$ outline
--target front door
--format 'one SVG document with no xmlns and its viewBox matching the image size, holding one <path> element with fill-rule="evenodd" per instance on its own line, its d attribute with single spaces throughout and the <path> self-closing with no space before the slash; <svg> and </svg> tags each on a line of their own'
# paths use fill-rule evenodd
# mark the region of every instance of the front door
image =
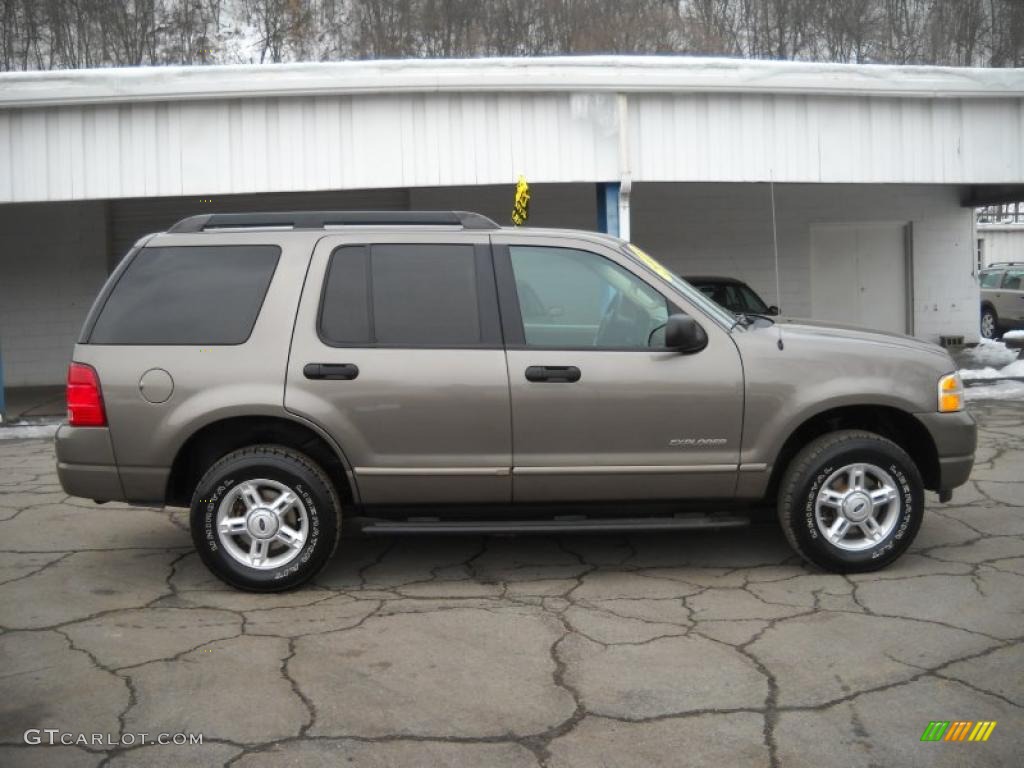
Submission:
<svg viewBox="0 0 1024 768">
<path fill-rule="evenodd" d="M 740 444 L 743 397 L 740 357 L 728 333 L 610 245 L 566 238 L 560 247 L 531 245 L 535 240 L 509 233 L 495 236 L 495 260 L 505 331 L 512 406 L 513 452 L 513 499 L 518 502 L 700 498 L 728 498 L 734 495 Z M 710 338 L 707 348 L 687 356 L 664 348 L 663 325 L 669 313 L 682 310 L 696 316 Z"/>
<path fill-rule="evenodd" d="M 317 242 L 297 317 L 289 361 L 285 405 L 291 411 L 319 424 L 337 440 L 353 471 L 363 503 L 403 503 L 508 502 L 511 498 L 511 443 L 508 380 L 500 330 L 493 268 L 487 235 L 460 234 L 457 242 L 442 233 L 373 236 L 371 245 L 357 234 L 327 236 Z"/>
</svg>

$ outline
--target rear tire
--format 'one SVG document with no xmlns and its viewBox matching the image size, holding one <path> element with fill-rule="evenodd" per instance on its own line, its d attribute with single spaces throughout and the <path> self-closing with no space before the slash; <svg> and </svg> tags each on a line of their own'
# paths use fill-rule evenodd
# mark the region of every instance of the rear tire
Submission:
<svg viewBox="0 0 1024 768">
<path fill-rule="evenodd" d="M 320 467 L 304 454 L 280 445 L 257 445 L 232 452 L 213 464 L 198 483 L 191 502 L 191 530 L 193 541 L 203 562 L 219 579 L 236 588 L 259 592 L 274 592 L 294 588 L 314 577 L 329 561 L 337 546 L 341 528 L 340 503 L 332 483 Z"/>
<path fill-rule="evenodd" d="M 986 306 L 982 308 L 980 320 L 980 334 L 982 338 L 989 339 L 995 339 L 999 336 L 998 319 L 994 309 Z"/>
<path fill-rule="evenodd" d="M 854 430 L 841 430 L 818 437 L 798 453 L 784 473 L 779 491 L 778 512 L 782 528 L 793 549 L 806 560 L 824 569 L 839 573 L 855 573 L 881 569 L 900 557 L 913 541 L 921 525 L 924 507 L 924 490 L 920 472 L 910 457 L 896 444 L 874 433 Z"/>
</svg>

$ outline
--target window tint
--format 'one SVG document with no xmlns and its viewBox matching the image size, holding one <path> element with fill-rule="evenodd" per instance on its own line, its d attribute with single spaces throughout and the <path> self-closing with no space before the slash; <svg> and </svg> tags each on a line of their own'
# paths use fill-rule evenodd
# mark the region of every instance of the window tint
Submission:
<svg viewBox="0 0 1024 768">
<path fill-rule="evenodd" d="M 327 343 L 342 345 L 471 346 L 493 341 L 497 330 L 496 313 L 492 328 L 482 326 L 479 296 L 481 282 L 480 265 L 473 245 L 429 245 L 381 244 L 372 246 L 346 246 L 335 250 L 331 257 L 321 308 L 320 334 Z M 485 313 L 489 327 L 491 314 Z M 493 294 L 493 278 L 489 277 Z"/>
<path fill-rule="evenodd" d="M 1024 282 L 1024 270 L 1020 269 L 1008 269 L 1005 273 L 1002 283 L 1002 288 L 1009 290 L 1023 290 L 1022 282 Z"/>
<path fill-rule="evenodd" d="M 163 247 L 144 248 L 133 259 L 113 289 L 101 311 L 89 339 L 94 344 L 230 345 L 244 343 L 251 333 L 279 259 L 280 249 L 273 245 L 239 246 Z"/>
<path fill-rule="evenodd" d="M 738 292 L 742 295 L 746 311 L 762 314 L 767 313 L 767 307 L 757 294 L 748 286 L 744 284 L 737 285 Z"/>
<path fill-rule="evenodd" d="M 986 272 L 982 272 L 980 276 L 980 287 L 985 288 L 995 288 L 999 287 L 1000 279 L 1002 275 L 1002 271 L 990 271 Z"/>
<path fill-rule="evenodd" d="M 729 283 L 723 286 L 726 299 L 723 303 L 724 306 L 735 312 L 745 312 L 751 309 L 747 306 L 746 297 L 738 285 Z"/>
<path fill-rule="evenodd" d="M 666 298 L 626 270 L 599 255 L 579 250 L 549 247 L 510 246 L 510 254 L 527 344 L 532 346 L 566 348 L 609 348 L 644 349 L 664 346 L 663 327 L 669 313 Z"/>
<path fill-rule="evenodd" d="M 332 343 L 343 344 L 368 343 L 372 338 L 368 303 L 369 289 L 369 248 L 364 246 L 349 246 L 336 249 L 331 256 L 321 305 L 320 334 Z"/>
<path fill-rule="evenodd" d="M 703 284 L 696 286 L 699 291 L 719 305 L 728 307 L 729 302 L 729 298 L 726 293 L 724 284 Z"/>
</svg>

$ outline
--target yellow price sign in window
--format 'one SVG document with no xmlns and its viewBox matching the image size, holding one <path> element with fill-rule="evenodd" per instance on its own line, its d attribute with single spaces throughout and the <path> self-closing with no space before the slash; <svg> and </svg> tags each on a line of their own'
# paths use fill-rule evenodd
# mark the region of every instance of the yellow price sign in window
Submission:
<svg viewBox="0 0 1024 768">
<path fill-rule="evenodd" d="M 640 261 L 663 279 L 671 283 L 673 279 L 672 273 L 659 262 L 649 255 L 636 245 L 630 243 L 629 248 Z"/>
<path fill-rule="evenodd" d="M 523 225 L 527 220 L 529 213 L 529 204 L 531 195 L 529 185 L 524 176 L 520 175 L 516 185 L 512 217 L 513 223 L 517 226 Z"/>
</svg>

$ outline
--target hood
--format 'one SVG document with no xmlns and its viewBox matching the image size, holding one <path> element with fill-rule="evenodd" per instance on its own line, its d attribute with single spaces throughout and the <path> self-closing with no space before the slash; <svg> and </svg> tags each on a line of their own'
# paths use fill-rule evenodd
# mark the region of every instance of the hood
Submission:
<svg viewBox="0 0 1024 768">
<path fill-rule="evenodd" d="M 774 320 L 782 331 L 783 342 L 791 335 L 807 337 L 818 337 L 824 340 L 829 338 L 860 341 L 930 353 L 944 359 L 951 359 L 947 350 L 937 344 L 906 335 L 856 326 L 831 323 L 802 318 L 778 317 Z"/>
</svg>

